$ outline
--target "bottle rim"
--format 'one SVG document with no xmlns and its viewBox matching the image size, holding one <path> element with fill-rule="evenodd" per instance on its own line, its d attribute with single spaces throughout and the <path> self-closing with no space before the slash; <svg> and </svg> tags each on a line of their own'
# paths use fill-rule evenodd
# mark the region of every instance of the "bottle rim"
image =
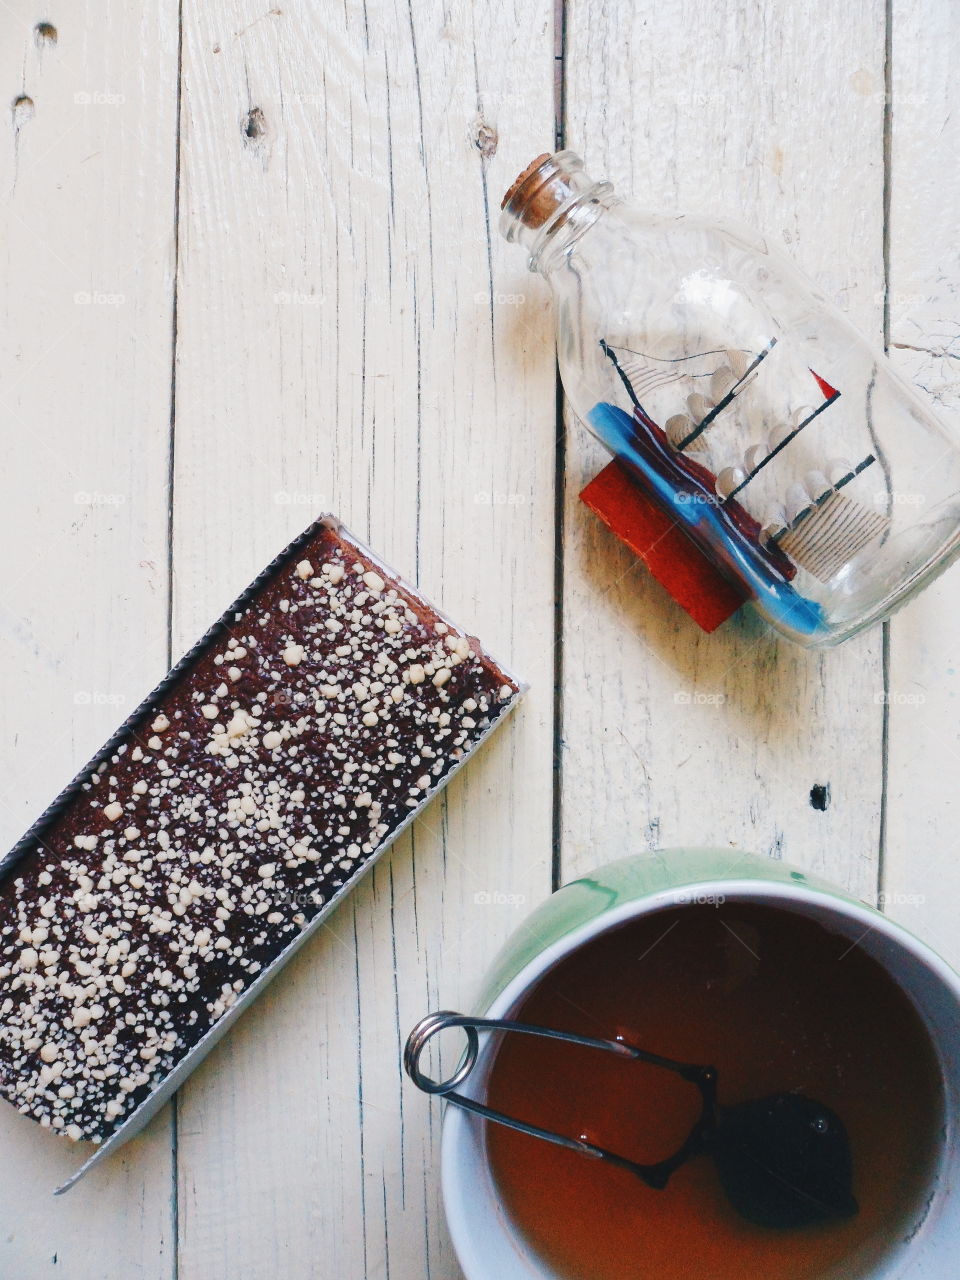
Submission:
<svg viewBox="0 0 960 1280">
<path fill-rule="evenodd" d="M 565 246 L 590 225 L 609 203 L 603 199 L 613 191 L 612 184 L 605 180 L 595 181 L 586 174 L 582 158 L 570 149 L 550 154 L 544 152 L 521 172 L 508 189 L 502 200 L 499 226 L 501 233 L 508 242 L 522 244 L 530 250 L 530 269 L 535 271 L 545 246 L 565 227 L 569 226 L 573 234 L 562 238 Z"/>
</svg>

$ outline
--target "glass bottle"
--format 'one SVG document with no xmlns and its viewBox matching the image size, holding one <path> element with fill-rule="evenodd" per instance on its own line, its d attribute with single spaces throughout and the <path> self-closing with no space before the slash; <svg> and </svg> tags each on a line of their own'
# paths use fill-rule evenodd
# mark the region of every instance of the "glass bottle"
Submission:
<svg viewBox="0 0 960 1280">
<path fill-rule="evenodd" d="M 742 587 L 768 622 L 802 645 L 833 645 L 888 615 L 960 554 L 960 448 L 954 435 L 791 261 L 756 233 L 703 218 L 642 212 L 615 196 L 610 182 L 591 180 L 577 155 L 565 151 L 536 159 L 505 194 L 500 226 L 504 237 L 523 246 L 554 292 L 559 367 L 566 394 L 580 418 L 729 578 Z"/>
</svg>

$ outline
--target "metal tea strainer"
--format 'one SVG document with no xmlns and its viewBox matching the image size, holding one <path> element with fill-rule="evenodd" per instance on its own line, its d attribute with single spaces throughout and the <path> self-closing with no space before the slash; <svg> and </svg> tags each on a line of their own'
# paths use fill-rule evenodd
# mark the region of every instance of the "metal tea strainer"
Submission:
<svg viewBox="0 0 960 1280">
<path fill-rule="evenodd" d="M 679 1062 L 614 1039 L 600 1039 L 516 1021 L 476 1018 L 445 1010 L 427 1015 L 411 1031 L 404 1050 L 404 1068 L 418 1088 L 491 1121 L 633 1173 L 652 1189 L 664 1190 L 673 1172 L 698 1154 L 712 1157 L 728 1200 L 740 1216 L 757 1225 L 774 1228 L 799 1228 L 818 1222 L 848 1218 L 859 1212 L 852 1189 L 853 1175 L 850 1141 L 842 1121 L 829 1107 L 807 1096 L 786 1092 L 725 1107 L 718 1103 L 718 1073 L 714 1067 Z M 595 1049 L 671 1071 L 700 1090 L 702 1112 L 680 1147 L 666 1159 L 650 1164 L 639 1163 L 583 1140 L 571 1138 L 506 1115 L 454 1090 L 471 1075 L 479 1055 L 479 1032 L 519 1032 Z M 466 1051 L 456 1071 L 445 1081 L 433 1081 L 420 1070 L 420 1060 L 427 1043 L 440 1031 L 460 1028 L 467 1038 Z"/>
</svg>

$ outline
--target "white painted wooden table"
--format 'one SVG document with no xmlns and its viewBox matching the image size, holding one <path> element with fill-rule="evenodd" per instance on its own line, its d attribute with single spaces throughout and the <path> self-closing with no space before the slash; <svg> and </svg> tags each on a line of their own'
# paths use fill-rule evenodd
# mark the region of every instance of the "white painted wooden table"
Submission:
<svg viewBox="0 0 960 1280">
<path fill-rule="evenodd" d="M 809 0 L 805 3 L 572 0 L 556 16 L 548 0 L 344 0 L 343 4 L 235 1 L 0 0 L 0 69 L 9 107 L 2 149 L 0 408 L 4 445 L 0 611 L 3 835 L 8 845 L 253 573 L 320 510 L 333 509 L 532 682 L 525 706 L 345 905 L 147 1132 L 63 1199 L 50 1198 L 78 1154 L 5 1106 L 0 1109 L 0 1278 L 445 1279 L 459 1275 L 442 1220 L 437 1182 L 439 1109 L 402 1083 L 398 1049 L 409 1026 L 429 1008 L 465 1005 L 495 948 L 553 883 L 630 850 L 724 841 L 813 867 L 887 908 L 959 962 L 955 842 L 960 624 L 956 569 L 888 626 L 821 656 L 787 646 L 746 615 L 707 639 L 577 502 L 578 490 L 604 460 L 577 423 L 559 430 L 548 293 L 495 231 L 499 196 L 518 170 L 559 136 L 649 205 L 736 214 L 782 239 L 812 275 L 960 423 L 960 252 L 957 247 L 960 10 L 948 0 Z M 828 808 L 811 806 L 812 786 L 830 786 Z"/>
</svg>

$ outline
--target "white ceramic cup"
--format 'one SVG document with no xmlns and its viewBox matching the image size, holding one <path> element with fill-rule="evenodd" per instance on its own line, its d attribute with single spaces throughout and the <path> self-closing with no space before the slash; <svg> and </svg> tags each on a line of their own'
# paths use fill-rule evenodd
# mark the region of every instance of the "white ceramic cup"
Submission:
<svg viewBox="0 0 960 1280">
<path fill-rule="evenodd" d="M 598 935 L 653 911 L 706 899 L 767 904 L 813 918 L 878 960 L 908 996 L 925 1022 L 940 1061 L 945 1105 L 945 1134 L 941 1164 L 931 1180 L 929 1196 L 904 1238 L 891 1240 L 880 1255 L 828 1274 L 834 1280 L 953 1280 L 960 1275 L 960 1155 L 956 1119 L 960 1097 L 960 977 L 930 948 L 879 912 L 829 885 L 785 864 L 728 850 L 671 851 L 621 860 L 563 888 L 533 913 L 509 941 L 492 968 L 476 1014 L 491 1018 L 513 1018 L 535 984 L 558 962 Z M 511 1220 L 499 1198 L 487 1156 L 484 1120 L 453 1105 L 446 1106 L 443 1128 L 442 1187 L 448 1225 L 466 1280 L 555 1280 L 556 1275 Z M 484 1036 L 476 1066 L 460 1092 L 482 1101 L 497 1036 Z"/>
</svg>

